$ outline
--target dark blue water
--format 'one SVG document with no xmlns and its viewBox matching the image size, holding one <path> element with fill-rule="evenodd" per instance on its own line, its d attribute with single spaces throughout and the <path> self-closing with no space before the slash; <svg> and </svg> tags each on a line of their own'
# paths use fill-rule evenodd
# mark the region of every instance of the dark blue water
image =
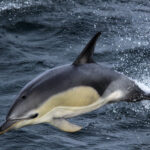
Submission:
<svg viewBox="0 0 150 150">
<path fill-rule="evenodd" d="M 68 0 L 63 1 L 59 0 L 2 0 L 0 2 L 0 96 L 0 123 L 3 123 L 6 115 L 16 96 L 22 87 L 29 81 L 44 71 L 63 64 L 71 63 L 76 57 L 91 37 L 98 31 L 102 31 L 102 35 L 96 46 L 96 51 L 94 56 L 96 61 L 121 72 L 148 87 L 141 85 L 146 91 L 150 85 L 150 2 L 147 0 Z M 83 149 L 112 150 L 150 150 L 150 102 L 145 100 L 144 102 L 132 103 L 123 102 L 107 105 L 96 111 L 75 118 L 70 120 L 85 127 L 79 133 L 65 133 L 53 128 L 47 124 L 43 124 L 25 127 L 16 131 L 12 131 L 0 136 L 0 150 L 40 150 L 59 149 L 64 150 L 68 149 L 79 150 Z"/>
</svg>

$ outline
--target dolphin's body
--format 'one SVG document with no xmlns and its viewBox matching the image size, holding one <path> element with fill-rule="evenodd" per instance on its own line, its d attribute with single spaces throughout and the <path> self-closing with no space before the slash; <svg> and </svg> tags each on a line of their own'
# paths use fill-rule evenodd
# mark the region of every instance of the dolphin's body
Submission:
<svg viewBox="0 0 150 150">
<path fill-rule="evenodd" d="M 89 42 L 74 62 L 73 64 L 59 67 L 50 70 L 44 73 L 32 81 L 27 84 L 21 91 L 17 97 L 15 102 L 9 111 L 7 116 L 6 121 L 0 128 L 0 132 L 1 134 L 9 130 L 14 128 L 18 128 L 22 127 L 26 125 L 42 123 L 49 123 L 63 131 L 72 132 L 79 131 L 81 127 L 70 123 L 67 121 L 65 119 L 89 112 L 98 108 L 102 106 L 107 103 L 114 101 L 137 101 L 150 98 L 149 94 L 148 94 L 141 90 L 135 82 L 129 79 L 125 76 L 121 74 L 103 66 L 94 62 L 92 58 L 96 41 L 100 34 L 101 33 L 97 33 Z"/>
</svg>

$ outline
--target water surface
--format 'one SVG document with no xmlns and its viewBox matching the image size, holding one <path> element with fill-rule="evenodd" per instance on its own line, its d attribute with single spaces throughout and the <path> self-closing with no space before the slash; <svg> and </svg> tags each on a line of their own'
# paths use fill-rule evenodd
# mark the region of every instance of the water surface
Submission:
<svg viewBox="0 0 150 150">
<path fill-rule="evenodd" d="M 98 41 L 94 57 L 96 61 L 114 69 L 147 86 L 148 87 L 141 86 L 146 90 L 150 85 L 150 9 L 150 5 L 149 1 L 143 0 L 112 0 L 108 1 L 104 0 L 50 0 L 0 0 L 0 96 L 0 123 L 4 122 L 6 115 L 16 96 L 22 87 L 29 81 L 44 71 L 57 66 L 70 63 L 74 60 L 90 38 L 98 31 L 102 31 L 101 37 Z M 0 136 L 0 150 L 8 150 L 12 149 L 19 150 L 40 150 L 59 149 L 64 150 L 68 149 L 77 150 L 85 149 L 89 150 L 93 149 L 108 150 L 150 150 L 150 102 L 146 101 L 135 103 L 122 102 L 104 106 L 96 111 L 71 119 L 71 121 L 84 127 L 80 132 L 71 134 L 62 132 L 54 128 L 47 124 L 36 125 L 22 128 L 16 131 L 12 131 Z"/>
</svg>

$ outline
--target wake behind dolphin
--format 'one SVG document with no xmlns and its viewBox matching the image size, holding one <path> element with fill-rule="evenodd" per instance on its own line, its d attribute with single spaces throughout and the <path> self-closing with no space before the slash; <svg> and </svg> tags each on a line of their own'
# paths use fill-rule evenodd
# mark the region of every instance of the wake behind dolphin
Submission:
<svg viewBox="0 0 150 150">
<path fill-rule="evenodd" d="M 81 53 L 74 62 L 70 65 L 66 65 L 49 70 L 44 73 L 38 77 L 28 83 L 21 91 L 18 95 L 15 102 L 10 109 L 7 116 L 4 124 L 0 128 L 0 134 L 7 132 L 9 130 L 23 127 L 23 126 L 42 123 L 48 123 L 63 131 L 70 132 L 74 132 L 78 131 L 83 127 L 70 123 L 65 119 L 80 115 L 85 113 L 90 112 L 101 107 L 106 104 L 114 101 L 125 101 L 134 102 L 145 99 L 150 99 L 150 94 L 144 92 L 136 83 L 125 76 L 117 72 L 103 66 L 103 65 L 95 63 L 92 57 L 93 55 L 96 42 L 101 33 L 99 31 L 88 43 Z"/>
</svg>

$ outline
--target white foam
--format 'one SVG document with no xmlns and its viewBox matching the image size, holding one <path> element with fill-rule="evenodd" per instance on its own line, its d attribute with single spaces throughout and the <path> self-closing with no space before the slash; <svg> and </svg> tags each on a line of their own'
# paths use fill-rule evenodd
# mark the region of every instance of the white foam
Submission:
<svg viewBox="0 0 150 150">
<path fill-rule="evenodd" d="M 146 93 L 150 93 L 150 87 L 149 87 L 143 83 L 140 82 L 136 80 L 134 80 L 135 82 L 139 87 L 140 88 Z M 145 101 L 147 100 L 141 102 L 144 108 L 146 109 L 150 109 L 150 101 Z"/>
<path fill-rule="evenodd" d="M 11 1 L 1 1 L 0 4 L 0 13 L 2 11 L 14 9 L 19 9 L 34 5 L 42 4 L 42 1 L 27 0 L 15 0 L 17 1 L 12 2 L 14 1 L 9 2 Z"/>
<path fill-rule="evenodd" d="M 149 87 L 143 83 L 140 82 L 136 80 L 134 80 L 135 82 L 139 87 L 140 88 L 146 93 L 150 93 L 150 87 Z"/>
<path fill-rule="evenodd" d="M 0 11 L 9 10 L 15 8 L 15 9 L 19 9 L 23 6 L 22 5 L 21 3 L 7 2 L 5 2 L 5 4 L 3 0 L 0 4 Z"/>
</svg>

